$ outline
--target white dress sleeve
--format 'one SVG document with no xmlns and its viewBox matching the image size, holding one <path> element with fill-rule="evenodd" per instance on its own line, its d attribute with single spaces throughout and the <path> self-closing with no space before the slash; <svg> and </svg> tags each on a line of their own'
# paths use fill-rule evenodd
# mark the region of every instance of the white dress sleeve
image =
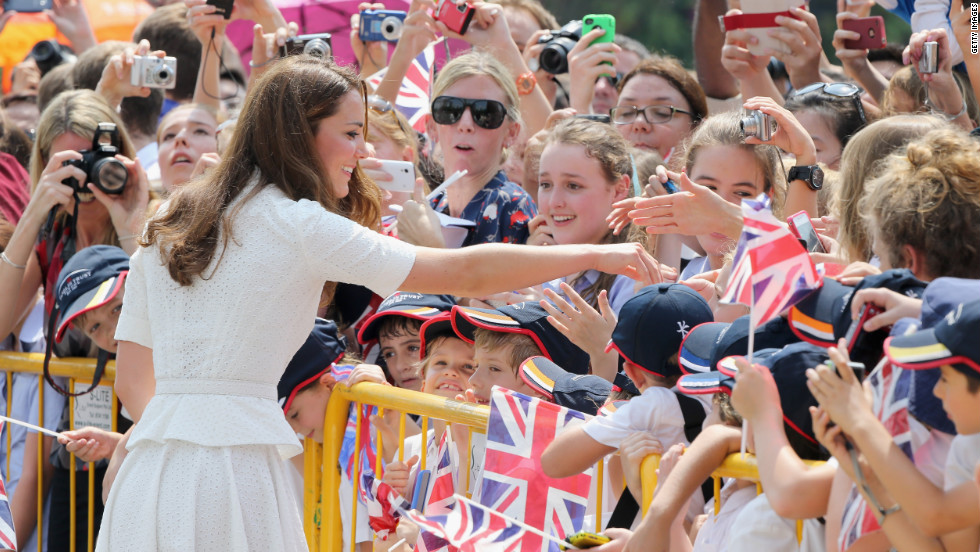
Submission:
<svg viewBox="0 0 980 552">
<path fill-rule="evenodd" d="M 297 225 L 296 229 L 308 266 L 327 281 L 345 282 L 367 287 L 380 296 L 385 297 L 397 291 L 410 272 L 415 260 L 415 250 L 414 246 L 371 230 L 342 216 L 329 212 L 316 202 L 302 200 L 296 203 L 297 217 L 291 217 Z"/>
<path fill-rule="evenodd" d="M 125 282 L 122 312 L 118 320 L 115 336 L 117 340 L 134 342 L 148 348 L 153 348 L 153 345 L 149 322 L 146 277 L 143 263 L 148 248 L 140 247 L 130 260 L 130 269 Z"/>
</svg>

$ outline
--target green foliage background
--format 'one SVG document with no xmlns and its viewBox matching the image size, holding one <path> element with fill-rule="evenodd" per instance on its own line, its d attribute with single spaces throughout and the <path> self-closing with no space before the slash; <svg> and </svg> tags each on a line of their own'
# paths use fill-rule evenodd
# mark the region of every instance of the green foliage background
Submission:
<svg viewBox="0 0 980 552">
<path fill-rule="evenodd" d="M 543 4 L 554 13 L 561 24 L 573 19 L 579 19 L 588 13 L 609 13 L 615 16 L 617 21 L 617 31 L 643 42 L 651 51 L 668 53 L 680 59 L 687 67 L 693 67 L 692 24 L 696 0 L 607 0 L 603 2 L 595 0 L 543 0 Z M 838 63 L 831 44 L 833 33 L 835 29 L 836 2 L 832 0 L 811 1 L 811 9 L 819 18 L 824 49 L 832 63 Z M 906 43 L 910 34 L 909 25 L 903 20 L 876 5 L 871 14 L 885 16 L 886 32 L 889 42 Z"/>
</svg>

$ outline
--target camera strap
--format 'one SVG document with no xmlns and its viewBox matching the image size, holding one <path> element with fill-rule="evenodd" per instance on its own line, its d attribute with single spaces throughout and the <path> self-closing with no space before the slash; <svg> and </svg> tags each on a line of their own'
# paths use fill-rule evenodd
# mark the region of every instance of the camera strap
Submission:
<svg viewBox="0 0 980 552">
<path fill-rule="evenodd" d="M 84 391 L 77 393 L 71 392 L 66 390 L 57 383 L 51 375 L 49 369 L 49 364 L 53 349 L 53 343 L 55 339 L 55 327 L 59 312 L 55 307 L 50 314 L 47 327 L 47 336 L 43 369 L 45 379 L 47 383 L 59 393 L 67 397 L 77 397 L 90 393 L 100 384 L 105 368 L 110 353 L 100 348 L 98 353 L 96 366 L 93 375 L 91 385 Z"/>
</svg>

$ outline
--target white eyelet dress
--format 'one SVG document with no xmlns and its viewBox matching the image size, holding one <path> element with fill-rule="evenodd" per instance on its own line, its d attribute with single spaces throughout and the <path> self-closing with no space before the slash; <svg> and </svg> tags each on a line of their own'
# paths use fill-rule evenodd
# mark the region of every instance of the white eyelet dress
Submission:
<svg viewBox="0 0 980 552">
<path fill-rule="evenodd" d="M 301 453 L 301 446 L 276 401 L 276 385 L 286 365 L 312 329 L 324 281 L 360 283 L 382 296 L 395 292 L 407 276 L 415 260 L 414 248 L 329 212 L 313 201 L 291 201 L 277 188 L 268 185 L 244 203 L 234 218 L 233 237 L 222 254 L 221 245 L 205 278 L 183 287 L 170 278 L 155 246 L 141 249 L 133 256 L 116 337 L 152 348 L 157 392 L 149 402 L 128 443 L 129 452 L 109 493 L 97 546 L 97 551 L 308 551 L 283 459 Z M 241 194 L 247 197 L 255 183 Z"/>
</svg>

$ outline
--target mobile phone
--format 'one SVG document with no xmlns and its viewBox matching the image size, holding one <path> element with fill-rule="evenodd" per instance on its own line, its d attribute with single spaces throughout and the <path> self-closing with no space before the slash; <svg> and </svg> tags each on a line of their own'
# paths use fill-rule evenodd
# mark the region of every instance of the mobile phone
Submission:
<svg viewBox="0 0 980 552">
<path fill-rule="evenodd" d="M 867 303 L 862 306 L 857 319 L 853 320 L 845 335 L 845 339 L 849 353 L 861 345 L 864 338 L 865 333 L 863 329 L 865 322 L 882 312 L 882 310 L 872 303 Z"/>
<path fill-rule="evenodd" d="M 801 240 L 805 242 L 805 247 L 808 252 L 826 253 L 806 211 L 799 211 L 787 219 L 792 232 Z"/>
<path fill-rule="evenodd" d="M 607 536 L 586 531 L 581 531 L 565 538 L 566 542 L 579 549 L 583 549 L 596 547 L 611 541 L 611 539 Z M 561 547 L 562 550 L 567 550 L 567 548 Z"/>
<path fill-rule="evenodd" d="M 224 19 L 230 19 L 233 10 L 234 0 L 206 0 L 206 4 L 216 6 L 216 9 L 215 13 L 223 15 Z"/>
<path fill-rule="evenodd" d="M 616 29 L 616 21 L 614 15 L 604 14 L 590 14 L 583 17 L 582 36 L 592 31 L 593 29 L 600 28 L 604 30 L 605 34 L 593 40 L 592 44 L 603 43 L 610 43 L 614 41 Z M 611 66 L 612 64 L 608 62 L 602 62 Z M 614 77 L 614 73 L 607 76 Z"/>
<path fill-rule="evenodd" d="M 667 181 L 662 184 L 663 188 L 665 189 L 668 194 L 673 194 L 679 192 L 679 187 L 672 180 L 668 179 Z"/>
<path fill-rule="evenodd" d="M 857 39 L 844 40 L 844 47 L 847 49 L 878 49 L 886 47 L 886 34 L 883 17 L 881 16 L 873 16 L 869 17 L 843 20 L 842 29 L 855 32 L 861 36 Z"/>
<path fill-rule="evenodd" d="M 385 182 L 377 182 L 378 186 L 386 190 L 394 192 L 413 192 L 415 187 L 415 168 L 413 163 L 407 161 L 385 160 L 380 160 L 382 171 L 392 176 L 393 180 Z"/>
<path fill-rule="evenodd" d="M 863 381 L 866 371 L 865 364 L 860 362 L 848 361 L 848 365 L 851 369 L 858 381 Z M 826 363 L 829 367 L 833 368 L 835 373 L 839 376 L 841 375 L 839 370 L 833 361 L 827 359 Z"/>
<path fill-rule="evenodd" d="M 52 8 L 52 4 L 51 0 L 3 0 L 3 11 L 15 11 L 21 13 L 37 13 Z"/>
<path fill-rule="evenodd" d="M 427 493 L 431 476 L 431 470 L 420 470 L 417 475 L 413 492 L 411 503 L 411 509 L 416 510 L 421 512 L 425 505 L 425 501 L 427 497 Z"/>
<path fill-rule="evenodd" d="M 573 118 L 584 119 L 598 122 L 607 123 L 611 123 L 611 119 L 609 115 L 605 114 L 576 114 Z"/>
<path fill-rule="evenodd" d="M 475 12 L 474 8 L 468 3 L 460 4 L 456 4 L 455 0 L 439 0 L 434 16 L 437 21 L 441 21 L 450 30 L 455 32 L 461 35 L 465 34 L 471 22 Z"/>
</svg>

